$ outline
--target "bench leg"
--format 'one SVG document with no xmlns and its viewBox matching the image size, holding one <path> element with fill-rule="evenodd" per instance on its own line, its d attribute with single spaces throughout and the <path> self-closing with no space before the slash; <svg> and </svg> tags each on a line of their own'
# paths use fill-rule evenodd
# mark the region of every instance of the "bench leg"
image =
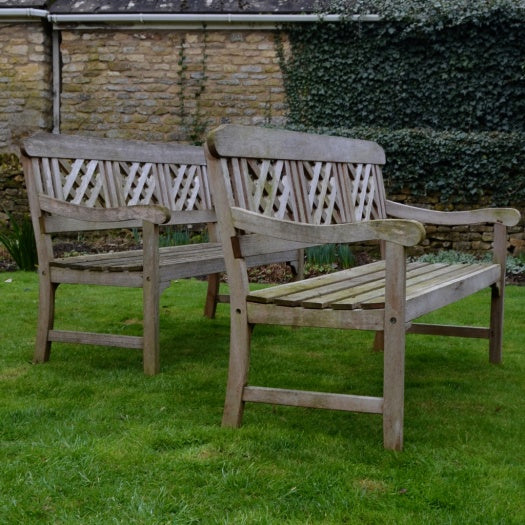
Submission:
<svg viewBox="0 0 525 525">
<path fill-rule="evenodd" d="M 159 308 L 160 294 L 159 271 L 158 236 L 158 226 L 145 221 L 143 227 L 143 233 L 144 237 L 143 244 L 144 251 L 143 288 L 143 363 L 144 373 L 148 375 L 156 375 L 160 370 L 159 319 Z"/>
<path fill-rule="evenodd" d="M 215 317 L 219 291 L 220 281 L 220 274 L 208 274 L 208 284 L 206 300 L 204 311 L 204 315 L 212 320 Z"/>
<path fill-rule="evenodd" d="M 405 326 L 405 320 L 406 271 L 405 252 L 403 247 L 389 242 L 385 246 L 387 264 L 385 280 L 385 302 L 384 343 L 383 428 L 384 448 L 395 450 L 403 450 L 404 390 L 405 354 L 406 331 Z"/>
<path fill-rule="evenodd" d="M 143 290 L 143 363 L 144 373 L 148 375 L 156 375 L 160 370 L 160 364 L 159 323 L 159 298 L 160 294 L 157 286 L 153 284 L 149 285 L 145 284 Z"/>
<path fill-rule="evenodd" d="M 231 427 L 239 427 L 242 422 L 244 408 L 243 395 L 243 391 L 248 379 L 249 361 L 251 333 L 251 327 L 247 324 L 246 312 L 232 308 L 230 326 L 231 326 L 230 343 L 230 351 L 228 377 L 225 403 L 222 422 L 222 426 Z"/>
<path fill-rule="evenodd" d="M 382 352 L 384 349 L 384 331 L 377 331 L 375 333 L 373 345 L 373 351 L 376 352 Z"/>
<path fill-rule="evenodd" d="M 501 363 L 502 359 L 502 347 L 503 325 L 503 314 L 504 310 L 503 305 L 503 291 L 497 286 L 493 284 L 491 291 L 490 335 L 489 342 L 489 362 L 495 364 Z"/>
<path fill-rule="evenodd" d="M 490 331 L 489 348 L 489 362 L 496 364 L 501 363 L 502 359 L 502 348 L 503 330 L 504 308 L 505 272 L 506 256 L 506 248 L 507 238 L 505 226 L 498 224 L 494 224 L 494 246 L 493 250 L 494 256 L 494 262 L 501 264 L 502 268 L 502 275 L 499 283 L 492 286 L 491 293 Z"/>
<path fill-rule="evenodd" d="M 52 282 L 45 276 L 41 274 L 39 288 L 39 300 L 38 323 L 35 350 L 33 360 L 34 363 L 43 363 L 49 360 L 51 348 L 51 343 L 48 338 L 49 331 L 53 328 L 54 322 L 55 301 L 56 291 L 58 284 Z"/>
<path fill-rule="evenodd" d="M 387 449 L 398 450 L 402 450 L 403 446 L 404 395 L 405 341 L 405 330 L 402 322 L 399 326 L 394 326 L 391 330 L 385 329 L 384 366 L 384 379 L 383 394 L 384 398 L 383 409 L 383 425 L 384 447 Z"/>
</svg>

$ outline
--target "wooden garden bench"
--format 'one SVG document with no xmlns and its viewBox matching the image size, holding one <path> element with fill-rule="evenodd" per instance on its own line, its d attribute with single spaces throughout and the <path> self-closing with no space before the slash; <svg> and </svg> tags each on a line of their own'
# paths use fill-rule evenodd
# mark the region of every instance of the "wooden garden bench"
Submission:
<svg viewBox="0 0 525 525">
<path fill-rule="evenodd" d="M 412 333 L 488 338 L 490 362 L 498 363 L 501 359 L 506 248 L 506 226 L 515 225 L 521 216 L 515 209 L 485 209 L 463 212 L 439 212 L 397 204 L 386 199 L 381 170 L 386 158 L 383 149 L 372 142 L 254 127 L 222 126 L 209 135 L 206 146 L 208 171 L 213 192 L 230 287 L 231 323 L 230 361 L 223 425 L 240 426 L 245 402 L 258 402 L 383 414 L 384 447 L 401 450 L 403 442 L 405 333 Z M 383 396 L 367 396 L 292 390 L 250 385 L 248 376 L 250 345 L 253 327 L 258 324 L 305 326 L 375 331 L 384 348 Z M 383 244 L 384 260 L 311 279 L 250 291 L 246 271 L 246 258 L 285 248 L 295 249 L 327 243 L 362 242 L 375 239 Z M 494 258 L 490 264 L 441 264 L 407 263 L 406 249 L 421 242 L 426 234 L 422 223 L 453 225 L 488 223 L 494 225 Z M 413 322 L 419 317 L 487 287 L 491 288 L 490 327 L 440 326 Z"/>
<path fill-rule="evenodd" d="M 34 362 L 48 361 L 52 342 L 77 343 L 142 349 L 145 374 L 156 374 L 159 370 L 159 296 L 172 280 L 209 274 L 205 314 L 213 318 L 219 295 L 219 273 L 225 270 L 221 244 L 215 241 L 215 215 L 206 173 L 206 165 L 203 148 L 177 144 L 162 144 L 40 133 L 23 141 L 21 151 L 30 208 L 37 243 L 40 292 L 36 345 Z M 143 336 L 137 336 L 54 329 L 55 293 L 61 283 L 102 285 L 143 288 Z M 136 227 L 142 230 L 143 250 L 85 255 L 60 258 L 54 255 L 53 243 L 58 235 L 74 232 L 110 230 Z M 159 248 L 159 225 L 207 225 L 210 242 Z M 252 265 L 281 261 L 297 261 L 297 252 L 284 251 L 250 259 Z"/>
</svg>

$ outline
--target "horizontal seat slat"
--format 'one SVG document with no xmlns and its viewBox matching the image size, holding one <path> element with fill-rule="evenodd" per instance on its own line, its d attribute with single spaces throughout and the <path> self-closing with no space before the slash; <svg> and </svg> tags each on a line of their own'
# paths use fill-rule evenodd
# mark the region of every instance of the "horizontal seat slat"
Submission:
<svg viewBox="0 0 525 525">
<path fill-rule="evenodd" d="M 406 298 L 407 302 L 418 297 L 429 294 L 450 283 L 457 282 L 461 282 L 466 279 L 470 279 L 475 278 L 478 274 L 483 273 L 490 269 L 490 266 L 477 264 L 459 264 L 444 267 L 425 275 L 421 278 L 407 279 L 406 294 Z M 384 293 L 376 298 L 361 302 L 359 307 L 366 308 L 383 308 L 385 301 Z"/>
<path fill-rule="evenodd" d="M 356 294 L 348 299 L 344 299 L 336 302 L 334 301 L 331 305 L 334 309 L 359 308 L 363 308 L 367 309 L 376 308 L 384 308 L 385 302 L 385 279 L 383 275 L 382 284 L 369 292 Z M 430 264 L 424 268 L 424 271 L 410 271 L 410 266 L 407 272 L 407 280 L 406 284 L 407 288 L 419 285 L 421 283 L 429 282 L 435 279 L 439 279 L 441 275 L 446 275 L 455 270 L 456 265 L 450 265 L 439 263 L 434 264 Z"/>
<path fill-rule="evenodd" d="M 143 254 L 142 250 L 135 250 L 131 251 L 97 254 L 93 254 L 75 257 L 68 257 L 54 260 L 50 266 L 57 267 L 98 271 L 122 271 L 137 272 L 142 271 L 142 264 Z M 208 243 L 210 244 L 187 245 L 168 247 L 160 249 L 160 259 L 159 266 L 169 266 L 175 264 L 181 264 L 204 261 L 211 259 L 222 260 L 222 249 L 220 244 L 216 243 Z"/>
<path fill-rule="evenodd" d="M 383 260 L 372 264 L 342 271 L 312 279 L 286 284 L 252 292 L 248 295 L 247 302 L 290 307 L 300 307 L 310 309 L 333 309 L 337 310 L 378 309 L 385 308 L 385 269 Z M 444 287 L 455 285 L 459 288 L 464 281 L 480 279 L 480 289 L 496 281 L 499 275 L 500 267 L 495 264 L 466 264 L 424 263 L 415 262 L 407 264 L 407 278 L 406 287 L 407 301 L 414 301 L 438 291 Z"/>
<path fill-rule="evenodd" d="M 273 302 L 277 297 L 282 298 L 287 295 L 308 290 L 313 290 L 320 287 L 334 283 L 348 281 L 348 279 L 384 269 L 384 261 L 379 261 L 370 264 L 349 269 L 297 282 L 293 282 L 265 289 L 250 292 L 247 298 L 249 302 L 269 303 Z"/>
<path fill-rule="evenodd" d="M 352 283 L 352 286 L 347 286 L 346 290 L 342 290 L 334 293 L 322 294 L 317 300 L 304 301 L 301 305 L 307 308 L 327 308 L 332 307 L 336 304 L 345 304 L 345 309 L 353 309 L 360 308 L 360 303 L 364 300 L 375 297 L 382 294 L 385 286 L 385 270 L 374 275 L 374 279 L 361 285 Z M 428 273 L 433 271 L 433 265 L 426 263 L 419 263 L 415 262 L 408 265 L 407 272 L 407 276 L 415 276 Z"/>
<path fill-rule="evenodd" d="M 286 295 L 283 297 L 278 297 L 274 300 L 275 304 L 286 306 L 296 306 L 300 305 L 306 307 L 319 304 L 321 306 L 325 301 L 325 297 L 342 294 L 347 295 L 349 288 L 348 280 L 343 280 L 312 289 L 302 290 L 292 294 Z M 384 277 L 384 270 L 378 270 L 378 271 L 352 278 L 352 289 L 357 288 L 361 285 L 364 287 L 375 287 L 378 280 Z"/>
<path fill-rule="evenodd" d="M 414 291 L 407 297 L 406 312 L 406 319 L 409 321 L 437 309 L 456 301 L 498 282 L 501 277 L 501 266 L 498 264 L 490 265 L 478 265 L 477 269 L 473 268 L 470 274 L 463 276 L 457 276 L 448 280 L 448 281 L 430 286 L 423 290 Z"/>
</svg>

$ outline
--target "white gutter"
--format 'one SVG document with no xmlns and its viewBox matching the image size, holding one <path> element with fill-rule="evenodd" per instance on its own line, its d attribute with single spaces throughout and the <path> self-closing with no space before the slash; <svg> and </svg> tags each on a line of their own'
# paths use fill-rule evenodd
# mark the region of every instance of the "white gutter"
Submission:
<svg viewBox="0 0 525 525">
<path fill-rule="evenodd" d="M 236 14 L 164 14 L 135 13 L 131 14 L 49 14 L 48 21 L 55 23 L 74 23 L 78 22 L 107 23 L 198 23 L 206 24 L 223 23 L 231 24 L 238 23 L 261 23 L 278 24 L 292 22 L 315 22 L 322 20 L 329 22 L 338 22 L 348 18 L 353 21 L 372 22 L 380 21 L 382 17 L 378 15 L 355 15 L 348 17 L 336 14 Z"/>
<path fill-rule="evenodd" d="M 2 8 L 0 11 L 0 19 L 5 18 L 47 18 L 49 14 L 47 10 L 36 9 L 32 8 Z"/>
</svg>

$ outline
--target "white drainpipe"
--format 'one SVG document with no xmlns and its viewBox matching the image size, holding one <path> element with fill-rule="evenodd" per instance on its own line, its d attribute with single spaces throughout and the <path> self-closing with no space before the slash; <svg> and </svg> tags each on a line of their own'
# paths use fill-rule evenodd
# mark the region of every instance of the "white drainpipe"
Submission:
<svg viewBox="0 0 525 525">
<path fill-rule="evenodd" d="M 132 14 L 50 14 L 47 19 L 54 23 L 147 23 L 192 23 L 211 24 L 215 23 L 224 24 L 246 23 L 255 24 L 260 23 L 271 24 L 310 22 L 315 22 L 322 19 L 328 22 L 338 22 L 344 19 L 343 15 L 336 14 L 249 14 L 168 14 L 134 13 Z M 380 15 L 354 15 L 348 18 L 354 21 L 373 22 L 381 20 Z"/>
<path fill-rule="evenodd" d="M 3 9 L 0 9 L 0 20 L 5 17 L 6 18 L 24 19 L 25 18 L 47 18 L 49 14 L 47 10 L 36 9 L 32 8 L 7 8 Z"/>
</svg>

